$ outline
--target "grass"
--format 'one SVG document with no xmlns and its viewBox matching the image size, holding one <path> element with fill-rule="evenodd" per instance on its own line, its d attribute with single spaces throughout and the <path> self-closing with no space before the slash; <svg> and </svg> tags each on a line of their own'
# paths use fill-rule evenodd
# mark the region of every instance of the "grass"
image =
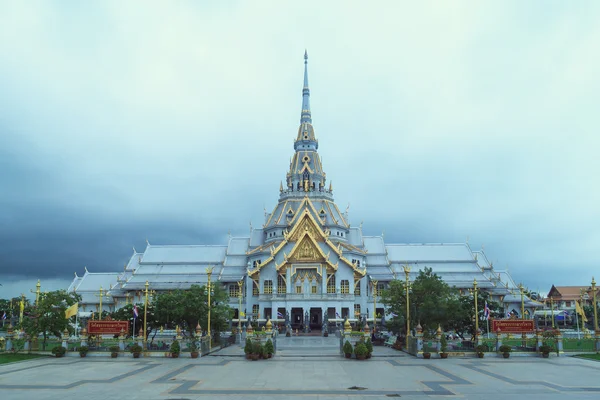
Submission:
<svg viewBox="0 0 600 400">
<path fill-rule="evenodd" d="M 14 362 L 33 359 L 41 357 L 48 357 L 46 356 L 39 355 L 33 354 L 22 354 L 16 353 L 18 354 L 0 354 L 0 364 L 4 364 Z"/>
<path fill-rule="evenodd" d="M 600 361 L 600 354 L 580 354 L 578 355 L 573 356 L 575 357 L 582 358 L 598 361 Z"/>
</svg>

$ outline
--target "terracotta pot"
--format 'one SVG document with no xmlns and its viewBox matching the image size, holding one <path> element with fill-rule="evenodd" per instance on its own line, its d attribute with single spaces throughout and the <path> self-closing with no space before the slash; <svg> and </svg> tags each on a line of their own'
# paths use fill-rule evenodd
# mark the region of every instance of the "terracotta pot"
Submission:
<svg viewBox="0 0 600 400">
<path fill-rule="evenodd" d="M 268 354 L 268 357 L 266 358 L 271 359 L 273 355 L 272 354 Z"/>
<path fill-rule="evenodd" d="M 251 360 L 251 354 L 250 353 L 246 353 L 245 358 L 249 360 L 250 358 Z"/>
<path fill-rule="evenodd" d="M 345 358 L 346 358 L 350 359 L 352 355 L 351 353 L 345 353 Z"/>
<path fill-rule="evenodd" d="M 484 358 L 484 353 L 482 352 L 478 352 L 480 353 L 477 353 L 478 358 Z"/>
<path fill-rule="evenodd" d="M 430 359 L 431 357 L 431 353 L 423 353 L 423 358 L 426 359 Z"/>
<path fill-rule="evenodd" d="M 171 353 L 171 358 L 177 358 L 179 357 L 179 353 Z"/>
<path fill-rule="evenodd" d="M 501 353 L 503 354 L 503 358 L 508 358 L 510 357 L 510 353 L 506 352 L 505 353 Z"/>
<path fill-rule="evenodd" d="M 192 359 L 194 359 L 198 358 L 199 354 L 199 352 L 191 352 L 190 354 Z"/>
<path fill-rule="evenodd" d="M 447 359 L 448 357 L 448 353 L 440 353 L 440 358 L 443 359 Z"/>
<path fill-rule="evenodd" d="M 545 358 L 549 358 L 549 353 L 542 353 L 542 357 Z"/>
<path fill-rule="evenodd" d="M 80 357 L 82 358 L 86 357 L 87 353 L 80 353 Z"/>
<path fill-rule="evenodd" d="M 356 359 L 359 360 L 364 360 L 366 359 L 366 355 L 356 355 Z"/>
<path fill-rule="evenodd" d="M 133 358 L 138 358 L 140 357 L 140 353 L 138 352 L 133 352 L 135 353 L 131 353 L 133 354 Z"/>
<path fill-rule="evenodd" d="M 111 354 L 111 358 L 117 358 L 118 354 L 119 353 L 114 352 L 112 353 Z"/>
<path fill-rule="evenodd" d="M 366 359 L 370 359 L 372 357 L 372 353 L 367 353 L 366 358 Z"/>
<path fill-rule="evenodd" d="M 253 361 L 257 361 L 259 358 L 259 354 L 252 354 L 251 356 L 251 360 Z"/>
</svg>

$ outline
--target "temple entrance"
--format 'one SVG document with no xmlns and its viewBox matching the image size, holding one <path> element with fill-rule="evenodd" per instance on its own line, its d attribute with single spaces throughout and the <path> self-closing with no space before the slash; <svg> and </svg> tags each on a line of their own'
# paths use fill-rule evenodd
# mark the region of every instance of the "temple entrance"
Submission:
<svg viewBox="0 0 600 400">
<path fill-rule="evenodd" d="M 315 330 L 320 331 L 322 326 L 323 321 L 322 320 L 322 309 L 320 308 L 311 308 L 310 311 L 310 322 L 309 326 L 311 330 Z"/>
<path fill-rule="evenodd" d="M 291 319 L 290 324 L 291 322 L 292 329 L 302 331 L 304 327 L 304 320 L 303 309 L 301 308 L 292 308 L 290 317 Z"/>
</svg>

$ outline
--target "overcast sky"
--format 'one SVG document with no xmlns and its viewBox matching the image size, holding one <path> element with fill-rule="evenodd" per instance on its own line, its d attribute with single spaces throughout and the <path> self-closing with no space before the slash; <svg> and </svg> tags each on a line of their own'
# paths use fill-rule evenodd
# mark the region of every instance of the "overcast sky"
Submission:
<svg viewBox="0 0 600 400">
<path fill-rule="evenodd" d="M 279 183 L 285 177 L 300 117 L 304 48 L 308 49 L 313 120 L 327 177 L 333 181 L 335 199 L 342 210 L 350 204 L 350 223 L 363 226 L 366 235 L 384 234 L 387 243 L 468 242 L 475 251 L 483 247 L 496 268 L 510 270 L 515 280 L 543 293 L 553 284 L 583 285 L 600 276 L 597 252 L 600 241 L 599 133 L 600 7 L 598 2 L 533 1 L 529 2 L 423 2 L 282 1 L 156 2 L 152 1 L 44 2 L 3 2 L 0 8 L 0 279 L 0 299 L 33 289 L 38 278 L 46 291 L 67 286 L 76 271 L 120 271 L 134 250 L 144 250 L 146 238 L 153 244 L 226 244 L 227 234 L 248 235 L 250 224 L 259 227 L 277 202 Z"/>
</svg>

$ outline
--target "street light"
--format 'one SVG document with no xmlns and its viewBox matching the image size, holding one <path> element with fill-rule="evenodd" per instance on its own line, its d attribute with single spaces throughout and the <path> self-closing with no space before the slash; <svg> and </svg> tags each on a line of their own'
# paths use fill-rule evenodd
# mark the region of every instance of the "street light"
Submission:
<svg viewBox="0 0 600 400">
<path fill-rule="evenodd" d="M 144 348 L 147 349 L 147 316 L 148 300 L 149 294 L 152 295 L 156 292 L 153 290 L 149 291 L 149 283 L 147 280 L 145 283 L 145 288 L 143 292 L 145 294 L 144 309 L 144 321 L 143 338 Z"/>
<path fill-rule="evenodd" d="M 243 284 L 243 279 L 237 282 L 238 286 L 238 298 L 239 302 L 238 315 L 238 333 L 240 340 L 240 344 L 241 342 L 241 314 L 242 300 L 243 294 L 242 296 Z"/>
<path fill-rule="evenodd" d="M 410 284 L 409 279 L 410 267 L 406 264 L 403 268 L 405 275 L 405 279 L 406 301 L 406 339 L 407 349 L 408 347 L 408 339 L 410 335 L 410 315 L 409 298 Z"/>
<path fill-rule="evenodd" d="M 377 287 L 378 281 L 376 280 L 372 280 L 373 290 L 374 307 L 373 316 L 373 332 L 377 331 L 376 330 L 376 303 L 377 291 Z"/>
<path fill-rule="evenodd" d="M 553 296 L 550 296 L 551 308 L 552 325 L 553 330 L 555 328 L 554 315 L 553 300 Z"/>
<path fill-rule="evenodd" d="M 208 295 L 208 323 L 207 334 L 209 338 L 209 350 L 211 347 L 211 295 L 215 295 L 214 294 L 211 282 L 211 277 L 213 270 L 214 267 L 208 267 L 206 268 L 207 278 L 207 286 L 205 290 L 205 295 Z"/>
<path fill-rule="evenodd" d="M 524 314 L 524 288 L 521 282 L 519 285 L 519 287 L 521 298 L 521 319 L 524 319 L 525 315 Z"/>
<path fill-rule="evenodd" d="M 474 298 L 475 314 L 475 339 L 476 343 L 479 335 L 479 328 L 478 323 L 479 319 L 478 312 L 478 289 L 477 284 L 478 286 L 476 279 L 474 279 L 473 284 L 473 289 L 469 289 L 469 291 L 473 294 Z"/>
<path fill-rule="evenodd" d="M 598 330 L 597 313 L 596 294 L 596 283 L 594 279 L 594 277 L 592 277 L 592 281 L 591 283 L 592 287 L 593 299 L 594 319 L 594 324 L 595 334 L 597 334 Z"/>
<path fill-rule="evenodd" d="M 36 299 L 35 304 L 37 308 L 39 301 L 41 284 L 39 278 L 36 285 L 36 289 L 35 293 L 34 291 L 30 289 L 30 292 L 36 294 Z"/>
</svg>

